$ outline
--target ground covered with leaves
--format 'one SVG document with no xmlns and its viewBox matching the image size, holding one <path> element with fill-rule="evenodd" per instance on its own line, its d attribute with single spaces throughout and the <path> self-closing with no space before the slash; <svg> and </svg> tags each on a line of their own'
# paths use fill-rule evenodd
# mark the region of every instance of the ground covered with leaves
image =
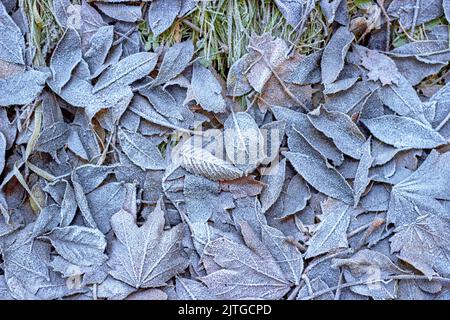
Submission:
<svg viewBox="0 0 450 320">
<path fill-rule="evenodd" d="M 227 1 L 165 0 L 138 1 L 116 0 L 0 0 L 0 299 L 343 299 L 450 299 L 450 73 L 449 0 L 231 0 Z"/>
</svg>

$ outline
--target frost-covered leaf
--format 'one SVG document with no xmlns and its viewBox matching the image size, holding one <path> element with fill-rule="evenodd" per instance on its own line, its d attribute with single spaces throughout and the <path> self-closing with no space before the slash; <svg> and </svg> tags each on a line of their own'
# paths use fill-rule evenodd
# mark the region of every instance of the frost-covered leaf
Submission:
<svg viewBox="0 0 450 320">
<path fill-rule="evenodd" d="M 299 23 L 304 18 L 302 15 L 307 4 L 307 1 L 303 0 L 274 0 L 278 8 L 283 15 L 286 20 L 292 27 L 296 27 Z"/>
<path fill-rule="evenodd" d="M 81 212 L 83 218 L 87 225 L 92 228 L 96 228 L 97 227 L 95 222 L 92 216 L 87 200 L 85 192 L 81 183 L 80 182 L 80 178 L 77 173 L 76 171 L 72 171 L 71 176 L 71 182 L 72 180 L 73 187 L 75 194 L 75 198 L 78 206 Z"/>
<path fill-rule="evenodd" d="M 289 290 L 289 284 L 275 260 L 266 247 L 258 240 L 256 236 L 247 225 L 244 234 L 244 238 L 245 244 L 240 244 L 226 238 L 219 238 L 208 243 L 204 250 L 204 255 L 212 258 L 215 263 L 219 265 L 220 269 L 207 274 L 199 279 L 219 298 L 224 299 L 279 299 Z M 247 224 L 243 223 L 241 227 Z"/>
<path fill-rule="evenodd" d="M 334 22 L 336 15 L 337 12 L 341 4 L 342 0 L 320 0 L 320 6 L 323 12 L 323 13 L 327 19 L 327 23 L 330 24 Z M 359 1 L 355 1 L 356 5 L 359 7 L 358 2 L 359 4 Z M 369 4 L 370 2 L 372 0 L 369 0 Z"/>
<path fill-rule="evenodd" d="M 432 151 L 427 158 L 415 172 L 405 179 L 393 186 L 387 216 L 388 222 L 393 223 L 397 226 L 413 223 L 420 215 L 429 214 L 440 216 L 445 216 L 446 208 L 437 200 L 450 200 L 450 185 L 448 182 L 450 178 L 450 164 L 449 166 L 450 153 L 448 152 L 441 155 L 435 151 Z"/>
<path fill-rule="evenodd" d="M 300 282 L 304 265 L 302 255 L 301 253 L 295 245 L 287 240 L 286 236 L 279 230 L 268 225 L 261 225 L 262 242 L 267 248 L 278 263 L 286 278 L 288 280 L 293 284 L 298 285 Z"/>
<path fill-rule="evenodd" d="M 316 278 L 311 281 L 309 285 L 305 285 L 300 289 L 296 298 L 298 300 L 304 300 L 308 299 L 311 295 L 313 295 L 317 292 L 321 292 L 330 289 L 326 282 L 325 282 L 320 278 Z M 334 300 L 334 295 L 332 290 L 331 290 L 322 294 L 315 298 L 315 300 Z"/>
<path fill-rule="evenodd" d="M 74 218 L 76 214 L 77 208 L 77 204 L 75 196 L 75 193 L 71 185 L 66 181 L 65 182 L 66 186 L 61 203 L 60 215 L 61 217 L 60 222 L 60 226 L 65 227 L 70 225 Z"/>
<path fill-rule="evenodd" d="M 330 84 L 325 84 L 323 93 L 327 95 L 330 95 L 338 93 L 344 91 L 344 92 L 351 88 L 354 84 L 358 82 L 359 78 L 360 77 L 350 77 L 352 78 L 341 79 L 343 80 L 338 80 Z"/>
<path fill-rule="evenodd" d="M 376 118 L 370 119 L 363 119 L 362 121 L 374 136 L 385 143 L 392 145 L 397 148 L 418 148 L 431 149 L 446 144 L 446 139 L 439 134 L 436 130 L 426 126 L 418 121 L 410 118 L 392 115 L 387 115 Z"/>
<path fill-rule="evenodd" d="M 308 201 L 311 197 L 310 189 L 307 184 L 299 174 L 295 174 L 289 182 L 287 189 L 283 198 L 283 211 L 281 217 L 282 218 L 292 215 L 302 210 L 306 207 Z"/>
<path fill-rule="evenodd" d="M 443 14 L 442 0 L 430 0 L 422 2 L 403 0 L 393 0 L 390 4 L 387 10 L 388 14 L 393 17 L 398 18 L 400 22 L 404 28 L 408 29 L 412 27 L 415 22 L 415 26 L 417 26 L 432 20 L 439 17 Z M 418 6 L 416 10 L 416 8 L 416 2 Z"/>
<path fill-rule="evenodd" d="M 367 74 L 368 78 L 373 81 L 379 80 L 383 85 L 396 84 L 398 83 L 399 75 L 398 71 L 396 67 L 395 62 L 385 55 L 373 50 L 361 50 L 360 52 L 362 61 L 361 62 L 362 66 L 369 70 Z"/>
<path fill-rule="evenodd" d="M 325 97 L 325 108 L 330 111 L 335 111 L 345 113 L 350 113 L 360 109 L 365 105 L 367 100 L 373 95 L 373 91 L 377 88 L 372 87 L 369 82 L 363 81 L 358 81 L 351 86 L 348 90 L 342 91 L 336 93 Z"/>
<path fill-rule="evenodd" d="M 243 56 L 234 62 L 230 68 L 227 77 L 227 94 L 230 96 L 240 96 L 244 95 L 252 90 L 252 87 L 249 82 L 246 74 L 254 61 L 254 55 L 248 53 Z"/>
<path fill-rule="evenodd" d="M 372 166 L 373 160 L 371 153 L 371 137 L 362 145 L 360 161 L 356 172 L 354 181 L 353 185 L 354 193 L 354 206 L 357 206 L 362 195 L 370 182 L 369 171 L 370 167 Z"/>
<path fill-rule="evenodd" d="M 70 0 L 53 0 L 53 5 L 52 12 L 58 24 L 62 27 L 67 27 L 67 22 L 72 9 L 68 8 L 72 5 Z"/>
<path fill-rule="evenodd" d="M 419 120 L 423 120 L 423 108 L 422 103 L 418 95 L 414 89 L 411 85 L 404 77 L 400 76 L 397 84 L 393 84 L 385 86 L 383 86 L 377 91 L 379 96 L 383 103 L 389 107 L 392 110 L 400 115 L 405 116 L 413 117 Z"/>
<path fill-rule="evenodd" d="M 299 134 L 297 138 L 296 148 L 290 148 L 291 152 L 283 152 L 283 154 L 290 162 L 298 173 L 311 185 L 320 192 L 349 204 L 353 204 L 353 191 L 342 175 L 333 167 L 329 165 L 320 153 L 316 150 Z"/>
<path fill-rule="evenodd" d="M 86 198 L 93 218 L 100 231 L 107 233 L 111 229 L 110 222 L 111 217 L 123 207 L 126 194 L 126 188 L 122 182 L 110 182 L 99 187 L 87 194 Z"/>
<path fill-rule="evenodd" d="M 55 123 L 49 127 L 43 129 L 40 134 L 36 142 L 35 146 L 35 150 L 50 153 L 55 153 L 58 149 L 62 148 L 67 141 L 70 133 L 70 127 L 64 122 L 60 121 Z"/>
<path fill-rule="evenodd" d="M 181 0 L 153 0 L 149 8 L 148 13 L 148 22 L 151 29 L 155 37 L 156 37 L 170 27 L 177 16 L 180 10 L 181 6 Z"/>
<path fill-rule="evenodd" d="M 194 46 L 192 41 L 188 40 L 183 42 L 174 44 L 172 47 L 168 48 L 164 55 L 158 74 L 152 83 L 152 86 L 155 86 L 163 84 L 172 79 L 181 73 L 187 66 L 191 60 L 194 52 Z"/>
<path fill-rule="evenodd" d="M 181 166 L 190 172 L 195 174 L 204 176 L 212 180 L 231 180 L 239 178 L 243 175 L 242 171 L 231 164 L 221 159 L 216 157 L 206 150 L 199 147 L 195 147 L 185 143 L 181 149 L 179 154 Z"/>
<path fill-rule="evenodd" d="M 3 4 L 0 4 L 0 59 L 11 63 L 20 64 L 25 64 L 24 58 L 25 48 L 25 44 L 23 36 L 21 31 L 14 21 L 8 14 Z"/>
<path fill-rule="evenodd" d="M 231 196 L 224 194 L 220 194 L 220 186 L 218 182 L 212 181 L 210 179 L 200 176 L 186 174 L 184 181 L 184 189 L 183 194 L 185 198 L 186 211 L 189 218 L 193 223 L 208 221 L 211 217 L 223 214 L 225 210 L 233 207 Z M 231 201 L 231 205 L 226 203 Z M 226 198 L 230 199 L 228 202 Z"/>
<path fill-rule="evenodd" d="M 70 262 L 84 266 L 98 265 L 103 263 L 107 258 L 104 252 L 106 245 L 106 241 L 104 235 L 99 230 L 80 226 L 67 226 L 69 227 L 55 228 L 47 235 L 44 237 L 49 239 L 56 250 L 61 256 Z"/>
<path fill-rule="evenodd" d="M 335 165 L 341 164 L 343 160 L 343 155 L 335 146 L 332 141 L 314 127 L 308 119 L 307 115 L 302 113 L 298 112 L 282 107 L 272 107 L 271 110 L 274 114 L 277 120 L 282 120 L 286 122 L 287 126 L 286 132 L 289 133 L 289 127 L 292 132 L 294 127 L 301 131 L 302 134 L 309 143 L 328 159 L 333 161 Z"/>
<path fill-rule="evenodd" d="M 154 53 L 140 52 L 129 56 L 121 60 L 107 69 L 99 78 L 93 89 L 92 93 L 96 93 L 108 87 L 117 88 L 115 87 L 128 85 L 139 79 L 144 77 L 152 71 L 156 65 L 158 55 Z"/>
<path fill-rule="evenodd" d="M 250 54 L 255 55 L 257 60 L 252 64 L 247 76 L 247 78 L 250 84 L 256 91 L 261 93 L 268 80 L 273 76 L 273 71 L 275 70 L 288 59 L 286 55 L 289 49 L 285 41 L 279 38 L 273 39 L 270 34 L 267 33 L 260 36 L 251 37 L 249 49 Z"/>
<path fill-rule="evenodd" d="M 305 258 L 311 258 L 328 252 L 337 249 L 348 247 L 347 236 L 347 231 L 351 218 L 351 209 L 349 205 L 339 201 L 332 200 L 325 203 L 322 207 L 324 218 L 316 232 L 308 242 L 309 246 L 305 254 Z"/>
<path fill-rule="evenodd" d="M 115 19 L 120 21 L 131 22 L 136 22 L 142 18 L 142 10 L 141 6 L 137 5 L 132 5 L 116 3 L 109 3 L 97 2 L 96 5 L 97 8 L 108 16 Z"/>
<path fill-rule="evenodd" d="M 322 56 L 322 51 L 318 51 L 307 56 L 300 60 L 291 75 L 286 78 L 286 81 L 301 85 L 320 83 L 321 81 L 320 63 Z"/>
<path fill-rule="evenodd" d="M 354 39 L 354 35 L 345 27 L 340 27 L 333 35 L 330 41 L 323 51 L 323 55 L 321 61 L 322 83 L 329 84 L 335 81 L 338 77 L 344 66 L 344 60 L 346 56 L 348 50 L 350 46 Z"/>
<path fill-rule="evenodd" d="M 72 72 L 80 61 L 82 56 L 81 51 L 81 39 L 77 31 L 72 28 L 68 28 L 58 43 L 51 57 L 50 64 L 50 68 L 52 75 L 48 80 L 52 89 L 59 93 L 62 87 L 70 80 Z"/>
<path fill-rule="evenodd" d="M 95 32 L 91 38 L 90 42 L 90 46 L 84 55 L 84 59 L 88 64 L 92 79 L 96 77 L 103 71 L 104 62 L 105 63 L 113 42 L 114 30 L 114 26 L 102 26 Z"/>
<path fill-rule="evenodd" d="M 178 277 L 176 280 L 176 286 L 177 298 L 181 300 L 212 300 L 216 297 L 209 291 L 207 287 L 200 282 L 187 278 Z"/>
<path fill-rule="evenodd" d="M 261 181 L 266 184 L 260 195 L 260 199 L 262 207 L 262 211 L 265 212 L 276 202 L 282 191 L 283 186 L 285 178 L 286 164 L 286 159 L 282 159 L 278 164 L 273 166 L 269 171 L 265 172 L 265 174 L 262 178 Z"/>
<path fill-rule="evenodd" d="M 49 261 L 50 251 L 50 246 L 47 244 L 36 240 L 31 248 L 30 245 L 14 245 L 10 247 L 3 252 L 3 268 L 5 275 L 5 281 L 13 296 L 19 299 L 23 299 L 24 297 L 20 290 L 28 291 L 28 294 L 33 295 L 49 280 L 49 271 L 47 265 Z"/>
<path fill-rule="evenodd" d="M 264 138 L 255 121 L 250 114 L 242 112 L 237 112 L 230 115 L 224 123 L 224 131 L 225 129 L 224 139 L 225 147 L 228 159 L 243 171 L 248 172 L 252 171 L 265 158 L 264 147 Z"/>
<path fill-rule="evenodd" d="M 35 238 L 53 230 L 61 222 L 61 218 L 60 209 L 57 205 L 51 205 L 44 208 L 40 212 L 34 224 L 32 233 L 32 237 Z"/>
<path fill-rule="evenodd" d="M 450 22 L 450 1 L 446 0 L 443 0 L 443 9 L 445 16 L 448 22 L 449 20 Z"/>
<path fill-rule="evenodd" d="M 450 119 L 448 119 L 449 112 L 450 98 L 450 83 L 448 83 L 443 87 L 430 98 L 431 102 L 436 104 L 435 111 L 435 115 L 432 123 L 433 127 L 437 128 L 440 134 L 447 138 L 450 137 Z"/>
<path fill-rule="evenodd" d="M 199 103 L 204 110 L 213 112 L 217 113 L 221 113 L 225 112 L 226 108 L 225 101 L 221 94 L 222 88 L 219 82 L 209 70 L 202 66 L 198 63 L 194 63 L 193 72 L 191 86 L 193 94 L 197 103 Z"/>
<path fill-rule="evenodd" d="M 160 152 L 155 144 L 152 140 L 145 137 L 137 133 L 129 132 L 120 129 L 118 135 L 120 142 L 123 151 L 133 163 L 137 165 L 144 170 L 148 169 L 151 170 L 157 170 L 165 168 L 165 162 Z"/>
<path fill-rule="evenodd" d="M 450 239 L 448 231 L 450 228 L 448 217 L 438 217 L 431 214 L 424 214 L 411 223 L 400 227 L 396 229 L 396 234 L 390 238 L 392 252 L 398 252 L 400 259 L 415 267 L 430 279 L 437 274 L 448 278 L 450 271 Z"/>
<path fill-rule="evenodd" d="M 286 122 L 281 120 L 279 121 L 275 121 L 267 123 L 261 126 L 260 129 L 264 139 L 264 149 L 265 157 L 261 163 L 265 165 L 269 164 L 273 161 L 276 160 L 279 155 L 280 146 L 283 142 L 283 139 L 285 135 L 286 127 Z"/>
<path fill-rule="evenodd" d="M 319 107 L 308 114 L 308 119 L 316 129 L 324 133 L 327 137 L 331 138 L 340 151 L 356 159 L 360 159 L 361 155 L 361 148 L 366 139 L 355 123 L 351 119 L 350 117 L 343 113 L 338 112 L 328 111 L 323 107 Z"/>
<path fill-rule="evenodd" d="M 147 288 L 163 286 L 168 280 L 185 269 L 187 265 L 187 261 L 181 248 L 182 224 L 178 225 L 169 230 L 164 231 L 164 211 L 157 207 L 142 226 L 138 228 L 134 217 L 126 211 L 122 210 L 112 216 L 111 223 L 112 227 L 117 239 L 113 243 L 111 255 L 108 264 L 111 268 L 110 274 L 115 278 L 126 283 L 131 286 L 137 288 Z"/>
<path fill-rule="evenodd" d="M 0 106 L 23 105 L 31 103 L 40 93 L 44 87 L 48 75 L 47 73 L 34 70 L 30 70 L 22 73 L 15 74 L 9 77 L 0 80 L 0 92 L 2 93 L 0 96 Z"/>
<path fill-rule="evenodd" d="M 333 266 L 338 267 L 345 267 L 344 276 L 347 282 L 366 281 L 369 283 L 350 287 L 352 288 L 349 289 L 358 294 L 369 296 L 375 299 L 391 299 L 395 298 L 396 285 L 395 281 L 381 281 L 386 277 L 405 274 L 405 272 L 398 267 L 385 255 L 379 252 L 372 250 L 364 249 L 354 254 L 352 257 L 344 259 L 333 259 Z"/>
<path fill-rule="evenodd" d="M 155 87 L 139 89 L 139 93 L 146 97 L 157 111 L 164 116 L 169 117 L 180 120 L 184 120 L 179 110 L 179 106 L 177 102 L 173 96 L 163 88 L 160 85 Z"/>
</svg>

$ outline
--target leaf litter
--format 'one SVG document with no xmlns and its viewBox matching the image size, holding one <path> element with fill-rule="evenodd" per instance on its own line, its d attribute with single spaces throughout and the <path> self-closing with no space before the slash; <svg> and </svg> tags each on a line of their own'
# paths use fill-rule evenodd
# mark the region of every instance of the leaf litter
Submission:
<svg viewBox="0 0 450 320">
<path fill-rule="evenodd" d="M 450 148 L 450 114 L 448 72 L 448 33 L 449 1 L 360 1 L 351 11 L 346 1 L 274 1 L 283 23 L 299 36 L 297 43 L 267 33 L 251 35 L 245 53 L 230 63 L 226 79 L 207 62 L 198 41 L 182 31 L 171 44 L 149 45 L 143 41 L 148 34 L 158 40 L 188 21 L 189 15 L 202 7 L 201 1 L 82 1 L 81 7 L 68 0 L 53 1 L 51 12 L 60 31 L 54 45 L 45 49 L 45 59 L 39 59 L 30 32 L 19 20 L 23 3 L 18 1 L 0 3 L 0 265 L 1 299 L 300 299 L 441 299 L 450 281 Z M 298 50 L 310 16 L 320 7 L 328 34 L 323 43 L 304 54 Z M 78 287 L 66 285 L 76 277 Z"/>
</svg>

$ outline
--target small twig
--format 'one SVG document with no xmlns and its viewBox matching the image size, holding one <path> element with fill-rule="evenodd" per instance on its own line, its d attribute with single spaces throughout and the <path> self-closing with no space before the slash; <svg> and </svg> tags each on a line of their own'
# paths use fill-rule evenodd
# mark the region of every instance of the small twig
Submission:
<svg viewBox="0 0 450 320">
<path fill-rule="evenodd" d="M 353 237 L 363 231 L 370 227 L 372 224 L 372 222 L 370 222 L 355 229 L 347 233 L 347 238 L 349 238 Z"/>
<path fill-rule="evenodd" d="M 315 1 L 311 0 L 307 2 L 306 6 L 305 11 L 301 19 L 291 32 L 290 35 L 298 29 L 299 30 L 295 40 L 292 42 L 291 46 L 286 54 L 286 56 L 290 55 L 293 50 L 297 44 L 303 34 L 304 29 L 306 21 L 307 21 L 309 16 L 313 9 L 315 4 Z"/>
<path fill-rule="evenodd" d="M 406 37 L 412 42 L 417 42 L 417 40 L 410 36 L 406 29 L 405 28 L 402 24 L 400 20 L 398 20 L 399 25 Z M 390 50 L 385 50 L 388 51 Z"/>
<path fill-rule="evenodd" d="M 417 22 L 419 11 L 421 4 L 421 0 L 416 0 L 415 6 L 414 8 L 414 12 L 413 19 L 411 27 L 411 37 L 414 38 L 414 32 Z"/>
<path fill-rule="evenodd" d="M 300 252 L 304 253 L 306 251 L 306 247 L 300 243 L 292 236 L 286 236 L 285 239 L 286 242 L 295 246 Z"/>
<path fill-rule="evenodd" d="M 309 279 L 307 275 L 303 273 L 302 278 L 303 279 L 305 283 L 309 294 L 312 295 L 314 293 Z"/>
<path fill-rule="evenodd" d="M 299 285 L 295 286 L 294 288 L 287 298 L 287 300 L 295 300 L 296 296 L 297 298 L 298 293 L 300 290 L 302 286 L 301 285 L 303 284 L 303 280 L 302 280 Z"/>
<path fill-rule="evenodd" d="M 345 254 L 349 254 L 353 253 L 353 249 L 349 248 L 351 249 L 347 249 L 328 255 L 314 260 L 305 268 L 304 273 L 305 274 L 306 274 L 314 267 L 320 263 L 338 256 Z"/>
<path fill-rule="evenodd" d="M 386 20 L 386 51 L 389 51 L 390 49 L 390 33 L 391 35 L 390 24 L 391 24 L 389 16 L 385 8 L 384 7 L 384 0 L 377 0 L 376 2 L 377 4 L 380 8 Z"/>
<path fill-rule="evenodd" d="M 340 286 L 342 286 L 343 278 L 343 270 L 341 270 L 338 281 L 338 288 L 336 289 L 336 293 L 334 297 L 334 300 L 340 300 L 341 291 L 342 287 Z"/>
<path fill-rule="evenodd" d="M 114 32 L 117 33 L 120 37 L 120 38 L 113 42 L 112 46 L 115 46 L 126 40 L 132 40 L 129 37 L 133 32 L 137 30 L 137 27 L 135 26 L 131 28 L 124 34 L 122 34 L 118 32 Z"/>
</svg>

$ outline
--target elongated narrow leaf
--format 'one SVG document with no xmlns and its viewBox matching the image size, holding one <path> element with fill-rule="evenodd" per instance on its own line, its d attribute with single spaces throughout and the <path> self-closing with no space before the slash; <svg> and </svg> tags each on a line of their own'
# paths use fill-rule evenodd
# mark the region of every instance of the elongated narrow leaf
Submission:
<svg viewBox="0 0 450 320">
<path fill-rule="evenodd" d="M 291 151 L 293 152 L 283 152 L 283 154 L 290 162 L 298 173 L 311 185 L 320 192 L 349 204 L 353 204 L 353 193 L 351 188 L 342 175 L 334 168 L 329 165 L 320 153 L 311 146 L 303 137 L 299 136 L 298 139 L 299 147 Z"/>
<path fill-rule="evenodd" d="M 313 126 L 305 114 L 282 107 L 272 107 L 272 111 L 277 119 L 285 121 L 288 127 L 294 127 L 301 131 L 302 134 L 309 143 L 328 159 L 333 161 L 334 165 L 340 165 L 343 160 L 343 155 L 336 147 L 331 140 Z"/>
<path fill-rule="evenodd" d="M 358 205 L 360 197 L 364 192 L 370 181 L 369 172 L 370 167 L 372 166 L 373 160 L 371 153 L 371 139 L 369 138 L 362 146 L 362 152 L 359 164 L 356 173 L 353 185 L 354 193 L 354 204 L 355 208 Z"/>
<path fill-rule="evenodd" d="M 394 146 L 397 148 L 434 148 L 446 143 L 446 139 L 440 135 L 437 131 L 429 127 L 428 127 L 414 119 L 392 115 L 387 115 L 376 118 L 361 120 L 363 122 L 375 137 L 386 143 Z"/>
<path fill-rule="evenodd" d="M 3 4 L 0 4 L 0 59 L 11 63 L 20 64 L 25 64 L 24 60 L 25 42 L 22 34 L 20 29 L 13 20 L 8 14 Z"/>
<path fill-rule="evenodd" d="M 71 77 L 72 72 L 80 61 L 82 56 L 81 51 L 81 39 L 77 31 L 72 28 L 68 28 L 61 39 L 58 43 L 52 55 L 50 62 L 50 69 L 52 72 L 52 77 L 48 80 L 52 82 L 51 86 L 58 94 L 62 87 L 68 82 Z"/>
<path fill-rule="evenodd" d="M 151 29 L 155 37 L 156 37 L 170 27 L 174 20 L 177 16 L 180 10 L 181 6 L 181 0 L 154 0 L 151 4 L 148 11 L 148 22 Z"/>
<path fill-rule="evenodd" d="M 160 86 L 148 88 L 139 89 L 139 93 L 146 97 L 157 111 L 164 116 L 169 117 L 180 120 L 183 120 L 183 118 L 179 111 L 179 107 L 174 97 Z"/>
<path fill-rule="evenodd" d="M 101 26 L 97 31 L 91 38 L 90 47 L 84 55 L 85 60 L 89 66 L 90 71 L 93 78 L 97 77 L 102 70 L 103 72 L 102 66 L 106 61 L 108 53 L 111 48 L 113 42 L 114 30 L 113 26 Z"/>
<path fill-rule="evenodd" d="M 347 235 L 347 229 L 349 225 L 351 217 L 350 207 L 346 204 L 338 201 L 332 201 L 327 203 L 323 207 L 325 218 L 321 223 L 317 232 L 309 241 L 309 246 L 305 256 L 305 258 L 311 258 L 328 252 L 333 249 L 344 248 L 348 248 Z"/>
<path fill-rule="evenodd" d="M 192 85 L 192 91 L 196 101 L 201 105 L 204 110 L 219 113 L 224 112 L 226 107 L 225 102 L 221 94 L 222 88 L 218 81 L 210 71 L 198 63 L 194 64 L 191 87 Z"/>
<path fill-rule="evenodd" d="M 166 51 L 157 76 L 152 83 L 152 86 L 160 85 L 165 83 L 178 75 L 185 69 L 192 58 L 194 51 L 194 46 L 192 41 L 188 40 L 183 42 L 175 44 Z"/>
<path fill-rule="evenodd" d="M 123 130 L 120 130 L 118 135 L 122 149 L 131 161 L 140 167 L 144 170 L 148 169 L 152 170 L 165 169 L 165 162 L 160 152 L 157 147 L 152 141 L 137 133 L 127 132 Z"/>
<path fill-rule="evenodd" d="M 315 128 L 324 133 L 327 137 L 331 138 L 337 147 L 344 153 L 356 159 L 361 158 L 361 147 L 365 141 L 365 137 L 354 122 L 346 114 L 338 112 L 328 112 L 324 107 L 319 107 L 308 114 L 308 118 Z"/>
<path fill-rule="evenodd" d="M 73 263 L 85 266 L 96 265 L 103 263 L 106 259 L 106 255 L 104 253 L 106 246 L 106 241 L 103 234 L 99 230 L 95 229 L 78 226 L 68 226 L 70 227 L 56 228 L 54 229 L 45 237 L 49 239 L 56 250 L 62 257 Z"/>
<path fill-rule="evenodd" d="M 340 73 L 344 66 L 344 60 L 346 56 L 348 50 L 355 36 L 345 27 L 340 27 L 333 35 L 329 43 L 325 48 L 323 54 L 321 63 L 322 77 L 322 83 L 329 84 L 335 81 L 338 77 Z"/>
<path fill-rule="evenodd" d="M 30 103 L 37 97 L 44 87 L 48 74 L 46 73 L 34 70 L 30 70 L 22 73 L 19 73 L 3 79 L 0 79 L 0 92 L 2 93 L 0 96 L 0 106 L 23 105 Z"/>
<path fill-rule="evenodd" d="M 245 171 L 252 171 L 266 156 L 264 150 L 264 139 L 254 119 L 247 113 L 239 112 L 237 113 L 232 113 L 227 119 L 224 124 L 225 135 L 224 139 L 227 156 L 235 165 Z"/>
<path fill-rule="evenodd" d="M 285 178 L 286 164 L 286 159 L 283 159 L 262 177 L 261 181 L 266 184 L 266 185 L 261 193 L 260 198 L 263 213 L 265 212 L 276 202 L 282 191 L 283 186 Z"/>
<path fill-rule="evenodd" d="M 146 76 L 153 70 L 156 65 L 158 55 L 154 53 L 141 52 L 129 56 L 121 60 L 116 64 L 108 68 L 100 77 L 98 81 L 95 85 L 92 94 L 111 86 L 115 87 L 128 85 L 137 80 Z"/>
</svg>

